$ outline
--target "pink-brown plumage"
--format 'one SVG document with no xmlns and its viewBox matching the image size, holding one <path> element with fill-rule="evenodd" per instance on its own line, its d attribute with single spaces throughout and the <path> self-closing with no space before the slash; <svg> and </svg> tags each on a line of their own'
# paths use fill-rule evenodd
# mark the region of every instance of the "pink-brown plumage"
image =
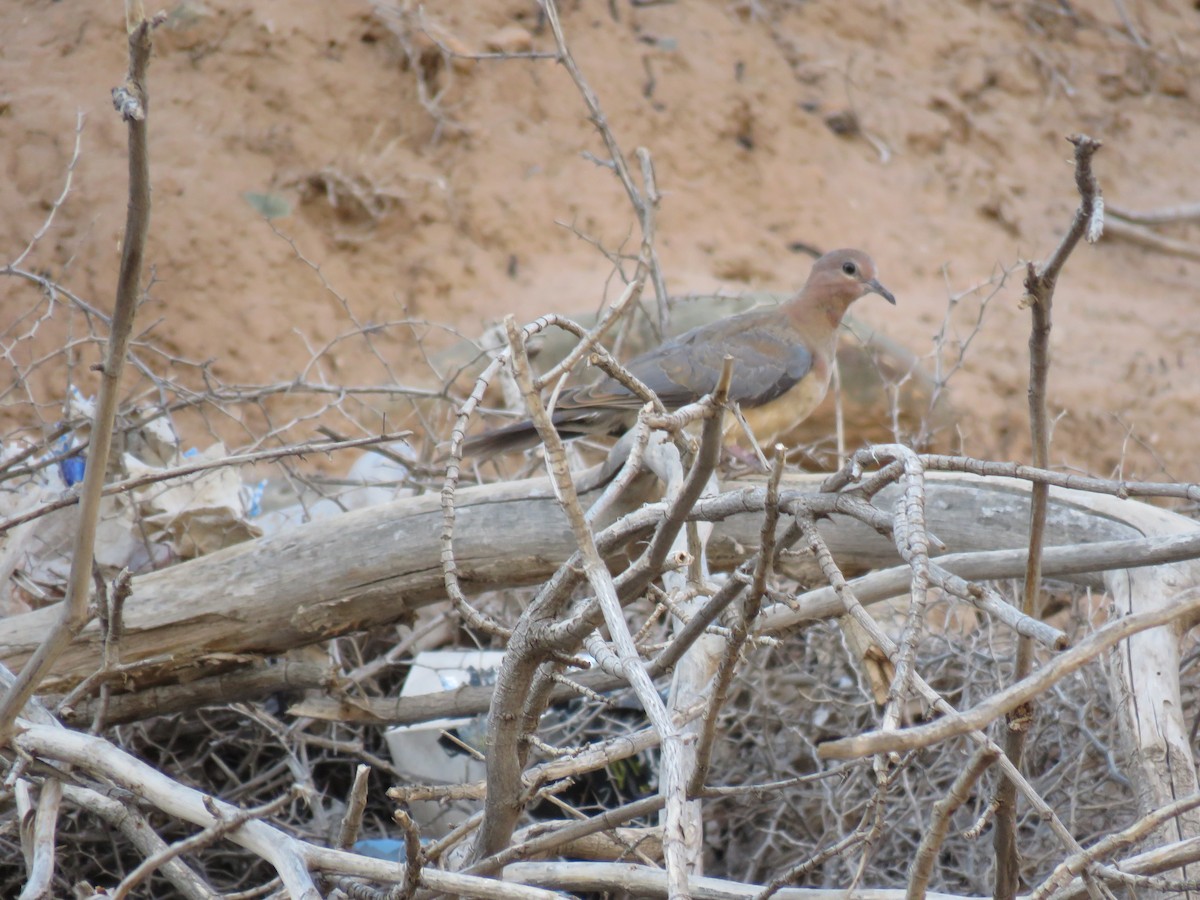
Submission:
<svg viewBox="0 0 1200 900">
<path fill-rule="evenodd" d="M 626 368 L 658 395 L 669 410 L 694 402 L 714 389 L 726 354 L 735 359 L 729 400 L 738 404 L 761 446 L 805 419 L 827 393 L 838 328 L 849 306 L 867 293 L 878 293 L 894 305 L 895 299 L 879 282 L 873 260 L 860 250 L 833 250 L 817 260 L 802 290 L 777 307 L 753 310 L 699 326 L 627 362 Z M 617 434 L 631 426 L 643 401 L 615 379 L 606 378 L 596 383 L 561 393 L 552 418 L 564 439 L 597 433 Z M 531 422 L 526 421 L 468 438 L 463 447 L 466 454 L 490 454 L 536 445 L 539 439 Z"/>
</svg>

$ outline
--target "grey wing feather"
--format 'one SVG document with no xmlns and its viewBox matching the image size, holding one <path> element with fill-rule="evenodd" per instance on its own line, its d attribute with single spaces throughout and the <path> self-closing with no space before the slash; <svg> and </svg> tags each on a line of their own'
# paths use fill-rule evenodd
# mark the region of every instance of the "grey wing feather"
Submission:
<svg viewBox="0 0 1200 900">
<path fill-rule="evenodd" d="M 812 352 L 799 341 L 790 341 L 777 329 L 764 326 L 778 315 L 775 311 L 757 311 L 712 325 L 699 326 L 628 362 L 629 371 L 656 393 L 667 408 L 677 408 L 715 390 L 726 354 L 734 358 L 734 368 L 730 399 L 748 408 L 766 403 L 783 394 L 811 371 L 813 364 Z M 559 408 L 582 408 L 600 405 L 638 407 L 642 401 L 614 379 L 607 378 L 594 385 L 580 389 L 563 398 Z"/>
</svg>

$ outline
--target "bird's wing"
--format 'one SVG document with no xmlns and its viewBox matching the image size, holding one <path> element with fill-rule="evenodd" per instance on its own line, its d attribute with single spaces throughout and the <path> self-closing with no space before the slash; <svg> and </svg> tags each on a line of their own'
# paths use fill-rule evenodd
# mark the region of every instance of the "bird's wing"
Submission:
<svg viewBox="0 0 1200 900">
<path fill-rule="evenodd" d="M 676 408 L 697 400 L 715 389 L 726 355 L 734 359 L 730 399 L 748 408 L 767 403 L 787 392 L 813 369 L 813 351 L 801 341 L 788 320 L 774 309 L 754 311 L 695 328 L 630 361 L 626 366 L 629 371 L 655 392 L 667 408 Z M 602 407 L 638 408 L 643 402 L 615 379 L 606 378 L 596 384 L 574 390 L 560 398 L 558 408 L 563 410 Z"/>
</svg>

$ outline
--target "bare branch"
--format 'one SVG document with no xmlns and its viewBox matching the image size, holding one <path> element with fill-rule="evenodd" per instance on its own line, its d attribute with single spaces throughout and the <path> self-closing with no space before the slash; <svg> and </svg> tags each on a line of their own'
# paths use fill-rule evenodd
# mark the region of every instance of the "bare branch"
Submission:
<svg viewBox="0 0 1200 900">
<path fill-rule="evenodd" d="M 976 782 L 995 761 L 998 752 L 987 746 L 977 749 L 952 785 L 948 794 L 934 805 L 933 820 L 923 836 L 909 872 L 909 882 L 906 896 L 907 900 L 921 900 L 926 897 L 929 879 L 945 838 L 949 831 L 951 816 L 970 799 L 970 793 Z"/>
<path fill-rule="evenodd" d="M 0 701 L 0 736 L 8 737 L 13 721 L 31 694 L 85 624 L 99 514 L 120 391 L 120 384 L 140 293 L 141 273 L 150 213 L 150 187 L 145 113 L 147 108 L 146 75 L 151 50 L 153 21 L 142 18 L 129 35 L 129 70 L 124 89 L 138 100 L 141 116 L 126 116 L 129 126 L 129 200 L 112 327 L 102 371 L 102 384 L 92 426 L 90 447 L 81 496 L 79 528 L 73 553 L 68 591 L 61 618 L 22 671 L 17 680 Z"/>
<path fill-rule="evenodd" d="M 1082 134 L 1068 138 L 1075 148 L 1075 178 L 1081 201 L 1069 228 L 1049 260 L 1040 268 L 1029 262 L 1025 281 L 1026 297 L 1033 318 L 1030 339 L 1029 415 L 1034 467 L 1045 469 L 1049 467 L 1050 417 L 1047 408 L 1047 388 L 1050 362 L 1049 343 L 1053 297 L 1059 272 L 1082 236 L 1092 243 L 1099 238 L 1103 223 L 1103 202 L 1099 186 L 1091 168 L 1092 157 L 1102 144 Z M 1016 843 L 1015 785 L 1002 781 L 997 791 L 996 830 L 994 844 L 997 856 L 995 890 L 996 900 L 1014 900 L 1020 884 L 1019 852 Z M 1023 615 L 1040 619 L 1041 566 L 1049 492 L 1048 484 L 1035 483 L 1032 495 L 1029 532 L 1029 552 L 1021 608 Z M 1004 752 L 1014 764 L 1020 766 L 1032 706 L 1011 710 Z M 1013 676 L 1014 682 L 1025 678 L 1032 665 L 1032 642 L 1023 636 L 1018 642 Z"/>
<path fill-rule="evenodd" d="M 876 753 L 912 750 L 932 745 L 957 735 L 980 729 L 1043 692 L 1052 685 L 1134 634 L 1172 622 L 1192 623 L 1200 613 L 1200 594 L 1179 600 L 1177 605 L 1121 618 L 1097 631 L 1028 677 L 997 694 L 967 712 L 945 717 L 936 722 L 895 732 L 869 732 L 855 737 L 836 740 L 821 745 L 817 753 L 824 759 L 849 759 Z"/>
<path fill-rule="evenodd" d="M 345 812 L 342 818 L 336 843 L 337 849 L 349 849 L 357 840 L 367 799 L 370 771 L 370 766 L 360 764 L 356 767 L 355 774 Z"/>
</svg>

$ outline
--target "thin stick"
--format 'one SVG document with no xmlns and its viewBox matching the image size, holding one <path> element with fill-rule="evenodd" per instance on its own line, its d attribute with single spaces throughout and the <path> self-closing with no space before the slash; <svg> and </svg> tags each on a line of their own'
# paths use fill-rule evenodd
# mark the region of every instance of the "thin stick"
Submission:
<svg viewBox="0 0 1200 900">
<path fill-rule="evenodd" d="M 486 865 L 489 870 L 498 869 L 513 861 L 536 855 L 551 854 L 558 848 L 598 832 L 611 830 L 632 819 L 651 815 L 661 810 L 665 804 L 665 799 L 660 795 L 654 795 L 570 824 L 566 824 L 547 833 L 529 839 L 513 846 L 492 858 L 482 861 L 481 865 Z"/>
<path fill-rule="evenodd" d="M 1034 467 L 1049 468 L 1050 419 L 1046 403 L 1049 366 L 1049 341 L 1054 290 L 1063 265 L 1085 233 L 1090 243 L 1098 239 L 1102 227 L 1103 205 L 1100 189 L 1091 167 L 1092 157 L 1102 144 L 1085 135 L 1075 135 L 1067 139 L 1075 146 L 1075 179 L 1081 200 L 1069 229 L 1046 264 L 1039 269 L 1030 262 L 1025 282 L 1026 297 L 1031 310 L 1029 414 Z M 1016 837 L 1016 787 L 1010 780 L 1001 781 L 996 794 L 997 809 L 994 842 L 997 861 L 994 893 L 996 900 L 1013 900 L 1020 886 L 1020 863 Z M 1048 484 L 1034 483 L 1031 498 L 1029 548 L 1021 610 L 1027 616 L 1038 619 L 1042 553 L 1049 494 Z M 1033 712 L 1032 706 L 1011 709 L 1004 749 L 1010 761 L 1019 768 Z M 1033 662 L 1033 642 L 1023 635 L 1018 642 L 1013 678 L 1016 683 L 1027 677 Z"/>
<path fill-rule="evenodd" d="M 167 847 L 159 853 L 145 859 L 117 885 L 111 894 L 112 900 L 125 900 L 162 865 L 181 856 L 203 849 L 242 827 L 245 823 L 269 817 L 293 799 L 292 793 L 288 793 L 256 808 L 225 813 L 211 800 L 206 797 L 208 810 L 218 820 L 196 834 Z"/>
<path fill-rule="evenodd" d="M 926 895 L 929 880 L 940 849 L 948 833 L 951 816 L 970 799 L 970 792 L 976 782 L 995 761 L 998 754 L 994 747 L 982 746 L 977 749 L 961 773 L 955 779 L 947 795 L 934 804 L 933 819 L 916 852 L 909 876 L 906 900 L 923 900 Z"/>
<path fill-rule="evenodd" d="M 1191 260 L 1200 260 L 1200 247 L 1186 241 L 1157 234 L 1146 227 L 1117 219 L 1113 219 L 1108 224 L 1108 232 L 1112 237 L 1121 239 L 1150 250 Z"/>
<path fill-rule="evenodd" d="M 654 213 L 659 197 L 649 152 L 642 148 L 638 149 L 637 154 L 641 168 L 646 195 L 640 191 L 635 183 L 628 163 L 608 124 L 598 98 L 584 77 L 575 60 L 566 41 L 555 0 L 541 0 L 556 43 L 559 61 L 568 72 L 584 101 L 590 120 L 602 138 L 610 158 L 610 165 L 620 181 L 638 217 L 643 239 L 637 274 L 634 281 L 643 281 L 643 272 L 648 270 L 655 289 L 657 309 L 657 319 L 654 324 L 659 336 L 665 336 L 668 320 L 667 294 L 665 283 L 654 247 L 655 222 Z"/>
<path fill-rule="evenodd" d="M 63 793 L 63 782 L 58 778 L 49 778 L 43 783 L 38 801 L 33 831 L 31 853 L 32 861 L 29 867 L 28 877 L 20 896 L 20 900 L 29 900 L 49 896 L 52 887 L 55 864 L 55 849 L 57 826 Z"/>
<path fill-rule="evenodd" d="M 1143 840 L 1161 825 L 1188 811 L 1200 807 L 1200 794 L 1193 794 L 1146 815 L 1127 828 L 1101 839 L 1081 853 L 1075 854 L 1062 861 L 1046 879 L 1030 893 L 1030 900 L 1044 900 L 1054 893 L 1068 886 L 1073 878 L 1081 873 L 1096 861 L 1118 850 Z"/>
<path fill-rule="evenodd" d="M 779 511 L 779 486 L 784 466 L 784 447 L 778 443 L 774 449 L 774 461 L 767 487 L 766 507 L 760 534 L 760 548 L 754 569 L 751 587 L 744 600 L 741 614 L 725 647 L 711 691 L 711 697 L 696 751 L 696 763 L 689 787 L 689 794 L 697 795 L 707 780 L 720 712 L 726 701 L 740 655 L 760 612 L 768 578 L 771 573 Z"/>
<path fill-rule="evenodd" d="M 327 453 L 391 442 L 412 435 L 408 430 L 353 439 L 330 441 L 313 441 L 299 445 L 235 455 L 168 468 L 129 478 L 103 486 L 102 495 L 106 497 L 177 478 L 181 478 L 216 469 L 244 465 L 313 453 Z M 75 505 L 81 497 L 73 494 L 42 505 L 18 516 L 0 521 L 0 535 L 16 527 L 60 509 Z"/>
<path fill-rule="evenodd" d="M 157 833 L 146 818 L 135 807 L 112 799 L 94 790 L 69 784 L 64 786 L 64 796 L 67 801 L 99 817 L 109 826 L 118 830 L 143 857 L 154 856 L 168 849 L 168 845 Z M 189 867 L 178 858 L 164 861 L 159 874 L 168 880 L 179 896 L 185 900 L 217 900 L 218 895 Z"/>
<path fill-rule="evenodd" d="M 894 642 L 864 610 L 860 600 L 837 566 L 828 547 L 817 531 L 812 516 L 797 512 L 796 519 L 837 599 L 838 612 L 848 612 L 862 627 L 874 643 L 891 659 L 895 659 L 898 649 Z M 994 751 L 997 757 L 997 763 L 1006 776 L 1016 784 L 1021 793 L 1047 823 L 1069 852 L 1076 852 L 1081 848 L 1054 812 L 1028 782 L 1021 773 L 1000 751 L 1000 747 L 982 732 L 976 730 L 970 733 L 971 740 Z M 913 687 L 935 710 L 946 715 L 957 715 L 957 710 L 915 672 L 911 675 Z M 897 734 L 890 730 L 879 734 Z"/>
<path fill-rule="evenodd" d="M 357 841 L 367 800 L 368 785 L 371 767 L 361 764 L 356 767 L 355 776 L 349 794 L 346 811 L 342 818 L 335 846 L 339 849 L 348 849 Z"/>
<path fill-rule="evenodd" d="M 137 794 L 141 800 L 175 817 L 206 827 L 218 820 L 210 805 L 225 817 L 237 815 L 241 810 L 181 784 L 101 738 L 44 725 L 30 725 L 13 739 L 19 749 L 37 758 L 71 764 Z M 312 880 L 312 871 L 347 875 L 394 883 L 405 878 L 405 866 L 324 847 L 318 847 L 264 821 L 251 819 L 226 835 L 227 839 L 249 850 L 276 868 L 289 895 L 296 900 L 319 900 L 321 896 Z M 548 891 L 426 868 L 420 873 L 425 886 L 433 890 L 492 900 L 561 900 L 561 896 Z"/>
<path fill-rule="evenodd" d="M 140 281 L 150 213 L 150 188 L 147 137 L 148 98 L 145 86 L 154 22 L 143 18 L 129 34 L 129 70 L 125 85 L 114 90 L 114 99 L 129 125 L 129 200 L 112 327 L 101 373 L 101 386 L 91 431 L 91 441 L 82 491 L 79 528 L 72 554 L 72 566 L 61 616 L 0 702 L 0 741 L 10 739 L 13 721 L 46 674 L 86 623 L 95 543 L 104 484 L 120 391 L 120 384 L 140 293 Z"/>
<path fill-rule="evenodd" d="M 1011 477 L 1051 486 L 1115 496 L 1123 500 L 1132 497 L 1168 497 L 1200 502 L 1200 483 L 1140 482 L 1111 479 L 1061 472 L 1015 463 L 991 461 L 935 454 L 924 454 L 920 458 L 927 470 L 961 472 L 987 477 Z"/>
<path fill-rule="evenodd" d="M 1170 224 L 1180 222 L 1190 222 L 1200 220 L 1200 203 L 1187 203 L 1172 207 L 1168 207 L 1145 211 L 1132 210 L 1126 207 L 1107 203 L 1106 210 L 1110 216 L 1119 218 L 1138 225 L 1155 225 Z"/>
<path fill-rule="evenodd" d="M 1200 557 L 1200 533 L 1162 537 L 1047 547 L 1043 569 L 1047 576 L 1066 576 L 1099 571 L 1168 564 Z M 476 715 L 487 711 L 493 688 L 464 686 L 446 692 L 387 700 L 360 699 L 351 710 L 338 701 L 306 701 L 305 714 L 340 721 L 359 721 L 380 724 L 411 724 L 449 716 Z M 685 648 L 745 589 L 757 558 L 753 557 L 741 566 L 648 668 L 653 678 L 671 669 Z M 799 595 L 793 607 L 779 605 L 766 609 L 756 631 L 768 633 L 796 626 L 802 622 L 838 617 L 845 611 L 836 589 L 826 586 Z M 939 566 L 958 577 L 985 580 L 1018 577 L 1025 567 L 1026 550 L 1016 549 L 953 554 L 936 558 Z M 882 601 L 903 592 L 910 583 L 911 569 L 906 565 L 875 572 L 848 583 L 864 604 Z M 1018 619 L 1019 632 L 1030 634 L 1048 647 L 1061 647 L 1061 631 L 1033 620 Z M 590 671 L 572 680 L 595 692 L 613 690 L 624 682 L 601 671 Z M 551 702 L 559 702 L 576 695 L 561 688 L 552 695 Z"/>
<path fill-rule="evenodd" d="M 546 446 L 551 477 L 560 503 L 570 523 L 577 543 L 583 554 L 583 566 L 590 586 L 598 598 L 605 622 L 618 649 L 621 669 L 661 738 L 663 755 L 661 792 L 665 798 L 667 823 L 664 829 L 664 844 L 672 897 L 683 896 L 686 889 L 686 842 L 682 832 L 687 774 L 682 768 L 683 749 L 679 732 L 640 661 L 638 652 L 623 616 L 615 585 L 596 547 L 595 538 L 580 507 L 565 459 L 561 440 L 546 416 L 526 365 L 513 366 L 539 434 Z M 515 358 L 523 355 L 523 346 L 514 321 L 511 316 L 506 321 L 511 351 Z M 490 834 L 490 840 L 480 845 L 489 855 L 499 852 L 498 836 L 494 829 L 480 834 Z M 727 391 L 730 369 L 727 365 L 718 392 Z"/>
<path fill-rule="evenodd" d="M 983 727 L 1027 702 L 1131 635 L 1175 621 L 1192 622 L 1200 613 L 1200 593 L 1172 605 L 1121 618 L 1090 635 L 1071 649 L 1054 658 L 1050 663 L 1023 680 L 992 696 L 967 712 L 946 714 L 935 722 L 898 731 L 874 731 L 821 744 L 817 750 L 818 757 L 825 759 L 850 759 L 877 753 L 916 750 Z"/>
<path fill-rule="evenodd" d="M 418 826 L 405 810 L 397 809 L 392 816 L 405 833 L 405 876 L 403 882 L 388 894 L 388 900 L 408 900 L 414 896 L 420 884 L 424 858 Z"/>
<path fill-rule="evenodd" d="M 20 268 L 24 261 L 49 230 L 59 210 L 66 200 L 70 192 L 74 173 L 80 157 L 82 136 L 85 119 L 84 113 L 80 110 L 77 114 L 74 145 L 71 158 L 67 167 L 62 189 L 59 195 L 52 203 L 43 224 L 31 238 L 22 252 L 6 266 L 0 269 L 0 273 L 9 274 Z"/>
</svg>

